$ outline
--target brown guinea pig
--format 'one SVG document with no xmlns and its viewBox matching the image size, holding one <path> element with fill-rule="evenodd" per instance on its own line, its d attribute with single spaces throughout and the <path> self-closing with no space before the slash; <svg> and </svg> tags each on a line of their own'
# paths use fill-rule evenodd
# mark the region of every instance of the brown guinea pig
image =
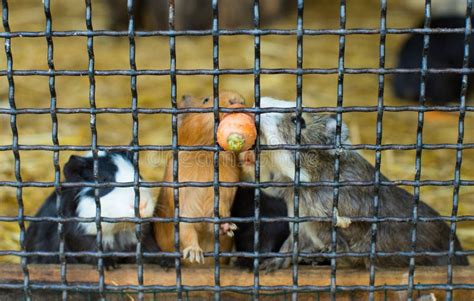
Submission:
<svg viewBox="0 0 474 301">
<path fill-rule="evenodd" d="M 191 262 L 205 263 L 203 252 L 212 252 L 214 247 L 214 223 L 191 223 L 179 222 L 180 249 L 183 253 L 183 258 Z M 182 146 L 203 145 L 209 146 L 214 145 L 214 113 L 188 113 L 180 114 L 178 121 L 178 144 Z M 214 178 L 214 151 L 179 151 L 178 156 L 179 167 L 178 172 L 178 182 L 212 182 Z M 180 217 L 194 218 L 205 217 L 214 217 L 214 187 L 181 187 L 179 191 L 179 197 Z M 236 156 L 233 152 L 223 151 L 219 153 L 219 181 L 230 182 L 239 182 L 239 168 Z M 154 223 L 155 232 L 161 234 L 155 236 L 159 246 L 166 252 L 174 252 L 174 223 Z M 156 207 L 156 217 L 174 217 L 174 205 L 173 188 L 163 188 L 160 193 Z M 236 191 L 236 187 L 219 187 L 219 217 L 229 217 Z M 223 223 L 220 227 L 220 251 L 231 252 L 233 232 L 236 228 L 235 224 Z M 177 107 L 182 108 L 208 108 L 213 106 L 212 97 L 196 98 L 184 95 Z M 243 106 L 245 101 L 241 95 L 233 92 L 221 92 L 219 96 L 219 106 L 224 107 Z M 167 164 L 163 181 L 173 182 L 173 161 L 171 157 Z M 211 263 L 212 259 L 207 259 L 207 263 Z"/>
</svg>

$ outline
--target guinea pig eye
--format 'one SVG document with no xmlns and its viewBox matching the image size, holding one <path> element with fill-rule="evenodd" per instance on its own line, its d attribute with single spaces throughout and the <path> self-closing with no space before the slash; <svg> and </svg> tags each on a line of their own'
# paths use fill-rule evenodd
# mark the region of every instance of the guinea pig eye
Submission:
<svg viewBox="0 0 474 301">
<path fill-rule="evenodd" d="M 203 99 L 203 104 L 205 104 L 209 102 L 209 97 L 207 97 Z"/>
<path fill-rule="evenodd" d="M 302 116 L 300 119 L 301 130 L 302 129 L 306 128 L 306 124 L 304 119 Z M 297 124 L 297 120 L 296 116 L 292 116 L 291 119 L 291 120 L 295 125 Z"/>
</svg>

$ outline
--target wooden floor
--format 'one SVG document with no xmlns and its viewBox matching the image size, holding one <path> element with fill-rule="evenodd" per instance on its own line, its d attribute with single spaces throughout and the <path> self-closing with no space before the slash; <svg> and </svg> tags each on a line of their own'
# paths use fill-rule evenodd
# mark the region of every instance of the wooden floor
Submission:
<svg viewBox="0 0 474 301">
<path fill-rule="evenodd" d="M 298 280 L 299 287 L 305 290 L 300 292 L 297 300 L 330 300 L 330 267 L 304 267 L 299 267 Z M 144 267 L 145 300 L 176 300 L 176 294 L 172 287 L 176 285 L 176 273 L 174 269 L 166 271 L 159 267 L 149 265 Z M 254 286 L 254 277 L 252 272 L 228 267 L 221 267 L 220 274 L 220 286 L 224 288 L 222 294 L 222 300 L 252 300 L 252 290 Z M 189 300 L 208 300 L 214 298 L 215 277 L 214 267 L 198 267 L 196 268 L 183 268 L 181 273 L 182 285 L 186 288 L 200 285 L 200 289 L 193 289 L 183 294 L 183 298 Z M 375 300 L 407 300 L 406 287 L 398 287 L 401 291 L 396 291 L 397 286 L 405 286 L 409 283 L 408 270 L 404 269 L 376 270 L 375 285 Z M 111 271 L 105 271 L 105 289 L 113 295 L 106 300 L 137 300 L 137 294 L 133 292 L 133 286 L 137 285 L 137 266 L 127 265 Z M 292 270 L 281 270 L 270 274 L 260 273 L 259 278 L 259 284 L 264 288 L 260 292 L 260 300 L 291 300 L 291 292 L 286 288 L 281 286 L 292 286 Z M 51 296 L 46 297 L 46 285 L 55 284 L 61 284 L 60 265 L 28 265 L 30 285 L 39 285 L 32 290 L 33 295 L 52 300 Z M 92 285 L 99 285 L 99 274 L 96 269 L 88 265 L 67 265 L 67 286 L 72 287 L 82 286 L 84 292 L 86 287 Z M 447 267 L 417 267 L 413 284 L 434 285 L 441 285 L 447 283 Z M 338 269 L 336 276 L 336 286 L 369 286 L 369 272 L 364 270 Z M 3 284 L 7 283 L 19 286 L 23 284 L 23 272 L 20 265 L 6 264 L 0 266 L 0 282 L 4 288 Z M 474 269 L 470 267 L 454 267 L 453 272 L 453 284 L 474 285 Z M 348 291 L 347 287 L 339 287 L 337 291 L 337 300 L 367 300 L 368 294 L 367 290 Z M 437 297 L 425 300 L 445 300 L 446 291 L 433 289 L 414 291 L 415 300 L 421 296 L 427 297 L 431 294 Z M 454 290 L 454 300 L 474 300 L 474 290 Z M 150 285 L 171 286 L 167 293 L 151 294 L 146 286 Z M 2 296 L 7 296 L 9 291 L 12 301 L 24 292 L 20 287 L 18 291 L 6 290 Z M 234 292 L 230 286 L 248 287 L 245 292 Z M 70 295 L 79 296 L 77 300 L 82 300 L 76 289 L 70 289 Z M 265 290 L 270 286 L 280 286 L 280 291 L 272 290 Z M 311 287 L 320 289 L 321 293 L 307 292 Z M 383 285 L 393 286 L 392 289 L 382 289 Z M 57 295 L 61 296 L 60 286 Z"/>
</svg>

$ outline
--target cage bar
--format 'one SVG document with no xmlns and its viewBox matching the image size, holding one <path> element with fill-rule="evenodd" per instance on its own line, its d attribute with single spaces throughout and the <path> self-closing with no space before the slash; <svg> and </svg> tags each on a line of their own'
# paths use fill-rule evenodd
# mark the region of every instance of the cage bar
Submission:
<svg viewBox="0 0 474 301">
<path fill-rule="evenodd" d="M 72 299 L 77 295 L 103 299 L 113 296 L 135 296 L 140 300 L 170 297 L 180 300 L 199 298 L 222 300 L 229 298 L 260 300 L 314 300 L 334 300 L 351 296 L 374 300 L 395 298 L 413 300 L 423 294 L 434 292 L 448 300 L 474 299 L 474 273 L 471 268 L 453 266 L 453 260 L 456 255 L 474 256 L 474 250 L 456 251 L 453 244 L 459 222 L 474 222 L 474 215 L 458 215 L 461 187 L 474 186 L 474 179 L 462 179 L 463 150 L 474 150 L 474 143 L 465 142 L 465 121 L 467 113 L 474 112 L 474 106 L 467 104 L 468 78 L 474 71 L 469 64 L 472 29 L 472 0 L 466 0 L 465 26 L 458 28 L 431 28 L 431 0 L 425 0 L 423 28 L 389 28 L 387 24 L 388 0 L 380 0 L 379 28 L 347 28 L 347 0 L 339 0 L 339 28 L 313 29 L 303 27 L 304 0 L 296 0 L 296 27 L 292 29 L 261 29 L 262 1 L 252 0 L 252 29 L 224 29 L 219 25 L 219 0 L 209 0 L 212 11 L 212 28 L 207 30 L 176 30 L 176 0 L 168 0 L 168 30 L 137 31 L 134 8 L 138 0 L 126 0 L 128 30 L 94 30 L 91 0 L 84 0 L 86 30 L 53 30 L 51 0 L 43 1 L 45 25 L 41 31 L 14 31 L 10 30 L 8 0 L 2 0 L 2 31 L 0 37 L 4 40 L 6 65 L 0 72 L 8 81 L 8 107 L 0 108 L 0 114 L 8 116 L 12 139 L 11 144 L 0 146 L 0 152 L 12 152 L 14 160 L 14 180 L 0 180 L 0 188 L 15 188 L 18 216 L 0 216 L 0 222 L 18 223 L 20 250 L 0 250 L 0 256 L 14 255 L 20 258 L 20 265 L 0 264 L 0 291 L 30 301 L 44 292 L 63 300 Z M 253 113 L 259 135 L 261 114 L 273 112 L 296 114 L 295 144 L 262 145 L 258 136 L 255 145 L 255 182 L 224 182 L 219 180 L 219 154 L 222 150 L 217 143 L 219 113 L 242 112 Z M 371 239 L 369 252 L 341 252 L 337 247 L 338 230 L 336 226 L 340 188 L 349 187 L 374 187 L 371 215 L 351 218 L 352 222 L 369 223 Z M 214 224 L 214 249 L 203 256 L 213 258 L 214 268 L 182 267 L 178 226 L 181 222 Z M 389 35 L 423 34 L 422 64 L 416 69 L 387 68 L 386 40 Z M 186 113 L 212 113 L 214 117 L 214 144 L 207 146 L 181 146 L 178 142 L 178 116 Z M 296 80 L 296 106 L 292 108 L 261 108 L 261 75 L 293 75 Z M 431 35 L 464 34 L 463 66 L 459 68 L 432 68 L 428 66 Z M 233 109 L 219 107 L 220 78 L 226 75 L 253 75 L 254 107 Z M 177 68 L 177 37 L 207 37 L 212 38 L 212 68 L 186 69 Z M 99 183 L 99 151 L 128 151 L 133 153 L 134 180 L 128 183 Z M 303 68 L 303 40 L 307 37 L 333 36 L 338 38 L 338 63 L 336 68 Z M 178 108 L 178 76 L 207 76 L 212 78 L 212 108 Z M 334 145 L 303 144 L 301 140 L 301 121 L 303 113 L 331 113 L 336 115 L 336 137 Z M 458 105 L 426 105 L 426 77 L 433 74 L 462 74 L 461 98 Z M 296 68 L 269 68 L 262 65 L 262 39 L 265 35 L 296 37 Z M 418 73 L 421 79 L 419 104 L 398 106 L 385 105 L 386 75 Z M 221 217 L 219 213 L 220 187 L 246 187 L 255 189 L 254 218 Z M 300 178 L 301 152 L 310 150 L 335 150 L 334 179 L 330 181 L 303 182 Z M 409 144 L 383 144 L 383 124 L 385 112 L 412 112 L 417 114 L 416 142 Z M 132 120 L 132 143 L 128 145 L 105 146 L 98 143 L 97 117 L 101 114 L 118 114 L 130 116 Z M 340 181 L 340 151 L 368 150 L 375 152 L 375 172 L 371 181 Z M 207 151 L 213 153 L 213 180 L 208 182 L 179 182 L 179 151 Z M 95 37 L 128 38 L 128 68 L 108 70 L 97 69 L 94 48 Z M 219 46 L 222 37 L 245 36 L 253 38 L 254 55 L 252 68 L 221 68 Z M 130 77 L 130 108 L 96 107 L 96 77 Z M 17 108 L 14 77 L 47 77 L 50 97 L 49 108 Z M 308 75 L 337 75 L 336 106 L 304 107 L 303 78 Z M 285 182 L 261 182 L 261 151 L 289 150 L 295 158 L 295 178 Z M 44 38 L 47 46 L 46 61 L 48 70 L 33 69 L 14 69 L 11 42 L 20 39 Z M 57 223 L 61 247 L 55 252 L 25 252 L 25 222 L 51 221 Z M 423 143 L 425 113 L 434 111 L 458 113 L 456 143 Z M 60 154 L 65 151 L 91 151 L 94 163 L 94 182 L 65 183 L 61 178 Z M 135 217 L 127 218 L 102 217 L 99 189 L 131 186 L 135 193 L 134 205 Z M 180 216 L 179 189 L 185 187 L 213 187 L 213 217 L 188 218 Z M 359 35 L 378 35 L 378 67 L 346 67 L 346 37 Z M 57 69 L 54 63 L 54 39 L 84 37 L 87 41 L 87 69 Z M 94 190 L 96 212 L 93 218 L 65 218 L 60 203 L 62 189 L 87 186 Z M 345 113 L 376 113 L 375 143 L 346 144 L 342 140 L 342 121 Z M 344 104 L 344 80 L 346 75 L 375 75 L 377 79 L 377 104 L 370 106 L 349 106 Z M 139 158 L 142 151 L 172 151 L 173 182 L 142 181 L 139 176 Z M 380 189 L 385 186 L 407 186 L 414 191 L 412 215 L 408 217 L 392 216 L 379 217 Z M 219 240 L 220 224 L 229 222 L 249 222 L 254 224 L 253 252 L 222 252 Z M 138 81 L 145 76 L 170 77 L 171 108 L 141 108 L 138 95 Z M 140 192 L 142 188 L 172 188 L 175 208 L 173 218 L 140 217 Z M 159 69 L 137 68 L 137 38 L 167 37 L 170 57 L 169 68 Z M 171 114 L 172 142 L 168 145 L 146 145 L 139 142 L 139 115 Z M 260 205 L 262 188 L 292 187 L 294 192 L 293 216 L 281 218 L 262 217 Z M 416 151 L 414 180 L 384 180 L 381 172 L 383 152 L 392 150 Z M 447 180 L 422 179 L 422 155 L 424 150 L 452 150 L 456 152 L 454 178 Z M 291 253 L 259 252 L 262 222 L 289 221 L 293 238 Z M 49 116 L 52 124 L 51 145 L 40 144 L 36 145 L 21 144 L 16 117 L 29 114 Z M 379 252 L 376 248 L 379 224 L 384 222 L 397 223 L 411 223 L 411 251 Z M 424 217 L 418 214 L 421 188 L 426 186 L 453 187 L 451 215 Z M 135 223 L 136 249 L 131 252 L 104 252 L 102 222 L 115 223 L 126 222 Z M 174 252 L 145 253 L 141 240 L 143 223 L 166 222 L 174 224 Z M 58 105 L 56 82 L 57 77 L 88 77 L 88 107 L 63 108 Z M 57 194 L 56 203 L 58 217 L 25 216 L 23 188 L 53 188 Z M 417 251 L 417 225 L 439 221 L 450 225 L 449 250 L 441 252 Z M 64 226 L 68 222 L 86 222 L 95 223 L 97 252 L 66 252 Z M 53 181 L 24 181 L 21 174 L 21 155 L 23 151 L 51 151 Z M 327 187 L 333 188 L 332 216 L 300 216 L 300 189 Z M 67 145 L 59 140 L 60 115 L 88 115 L 91 135 L 90 145 Z M 299 240 L 300 224 L 309 222 L 331 224 L 331 249 L 317 253 L 301 250 Z M 411 259 L 407 269 L 376 269 L 376 257 L 401 256 Z M 292 261 L 291 269 L 265 274 L 258 269 L 267 256 Z M 368 270 L 343 269 L 336 265 L 337 259 L 345 257 L 368 258 L 370 265 Z M 251 272 L 220 265 L 220 258 L 233 258 L 238 256 L 253 259 Z M 137 264 L 110 271 L 105 269 L 104 257 L 134 257 Z M 168 271 L 144 264 L 144 259 L 162 256 L 175 258 L 174 268 Z M 447 267 L 422 267 L 415 264 L 420 256 L 448 257 Z M 60 265 L 27 264 L 28 257 L 39 256 L 59 256 Z M 83 265 L 67 264 L 67 258 L 91 257 L 97 260 L 96 272 Z M 299 259 L 311 259 L 316 257 L 329 259 L 331 264 L 325 267 L 298 266 Z"/>
</svg>

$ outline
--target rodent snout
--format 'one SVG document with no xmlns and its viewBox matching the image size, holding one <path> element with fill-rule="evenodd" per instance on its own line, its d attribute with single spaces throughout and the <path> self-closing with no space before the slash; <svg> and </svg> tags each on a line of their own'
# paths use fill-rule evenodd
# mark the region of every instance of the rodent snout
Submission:
<svg viewBox="0 0 474 301">
<path fill-rule="evenodd" d="M 232 105 L 243 105 L 245 104 L 244 100 L 238 97 L 231 97 L 233 98 L 229 98 L 229 103 Z"/>
<path fill-rule="evenodd" d="M 239 154 L 239 160 L 242 165 L 251 165 L 255 164 L 255 155 L 254 151 L 245 151 Z"/>
</svg>

